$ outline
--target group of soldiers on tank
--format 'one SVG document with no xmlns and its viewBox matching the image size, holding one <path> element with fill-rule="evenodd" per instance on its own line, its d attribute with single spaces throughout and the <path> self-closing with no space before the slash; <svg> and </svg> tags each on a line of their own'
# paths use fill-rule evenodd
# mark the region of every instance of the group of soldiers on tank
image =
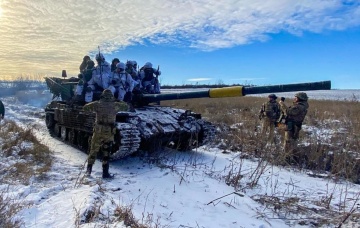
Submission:
<svg viewBox="0 0 360 228">
<path fill-rule="evenodd" d="M 79 82 L 76 88 L 76 97 L 86 103 L 83 108 L 85 112 L 94 112 L 96 115 L 94 127 L 89 150 L 86 173 L 89 176 L 92 172 L 92 168 L 97 156 L 98 152 L 102 151 L 102 158 L 103 178 L 111 178 L 112 176 L 109 172 L 109 161 L 112 144 L 114 140 L 114 126 L 116 113 L 120 111 L 132 111 L 133 109 L 131 102 L 133 93 L 149 93 L 151 94 L 160 93 L 160 86 L 157 77 L 162 73 L 157 69 L 152 68 L 152 64 L 148 62 L 142 67 L 138 69 L 136 61 L 121 62 L 118 58 L 114 58 L 110 65 L 102 54 L 98 53 L 95 58 L 97 65 L 91 60 L 89 56 L 84 56 L 83 61 L 80 66 Z M 93 93 L 96 91 L 102 91 L 99 101 L 93 101 Z"/>
<path fill-rule="evenodd" d="M 109 89 L 113 94 L 117 100 L 121 101 L 130 102 L 132 98 L 132 93 L 139 93 L 160 94 L 160 84 L 157 77 L 161 75 L 159 68 L 157 69 L 153 68 L 152 63 L 148 62 L 144 64 L 144 66 L 139 69 L 136 61 L 133 60 L 129 60 L 125 62 L 121 62 L 118 58 L 114 58 L 111 64 L 106 61 L 104 55 L 101 53 L 97 53 L 95 57 L 97 64 L 88 56 L 84 56 L 83 60 L 79 68 L 80 69 L 79 80 L 76 90 L 76 94 L 79 99 L 83 100 L 87 103 L 93 101 L 93 95 L 94 91 L 102 91 L 105 89 Z"/>
<path fill-rule="evenodd" d="M 283 124 L 285 132 L 284 139 L 284 152 L 287 157 L 291 158 L 291 162 L 292 161 L 298 162 L 298 157 L 296 153 L 297 148 L 297 142 L 301 128 L 309 107 L 307 94 L 303 92 L 297 92 L 294 97 L 293 104 L 290 106 L 288 106 L 284 103 L 285 99 L 283 96 L 279 102 L 276 101 L 278 97 L 274 94 L 270 94 L 268 97 L 268 101 L 262 104 L 259 115 L 259 117 L 262 122 L 262 130 L 261 132 L 262 138 L 266 139 L 267 143 L 266 145 L 270 146 L 275 144 L 276 138 L 274 134 L 275 128 L 277 126 Z"/>
</svg>

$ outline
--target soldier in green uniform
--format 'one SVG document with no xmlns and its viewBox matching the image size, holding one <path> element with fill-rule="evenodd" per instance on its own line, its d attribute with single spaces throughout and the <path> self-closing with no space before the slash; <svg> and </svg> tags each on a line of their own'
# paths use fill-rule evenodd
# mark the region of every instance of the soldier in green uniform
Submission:
<svg viewBox="0 0 360 228">
<path fill-rule="evenodd" d="M 4 118 L 5 114 L 5 109 L 3 104 L 1 100 L 0 101 L 0 121 Z"/>
<path fill-rule="evenodd" d="M 280 101 L 279 103 L 282 111 L 285 116 L 285 122 L 286 126 L 284 144 L 284 151 L 287 156 L 292 156 L 295 161 L 299 158 L 295 155 L 295 150 L 297 145 L 297 141 L 299 137 L 299 133 L 301 129 L 302 124 L 307 113 L 309 107 L 307 94 L 303 92 L 295 93 L 294 101 L 292 106 L 287 107 L 284 102 Z"/>
<path fill-rule="evenodd" d="M 110 178 L 111 176 L 109 173 L 109 160 L 111 143 L 112 143 L 114 139 L 114 135 L 115 131 L 114 124 L 117 112 L 122 111 L 128 111 L 128 105 L 124 102 L 115 102 L 114 96 L 110 90 L 106 89 L 102 93 L 101 97 L 99 101 L 95 101 L 87 104 L 83 107 L 84 111 L 95 112 L 96 114 L 96 118 L 91 141 L 91 146 L 88 158 L 87 174 L 90 175 L 92 171 L 92 167 L 95 162 L 96 156 L 101 148 L 103 155 L 102 165 L 103 169 L 103 178 Z"/>
<path fill-rule="evenodd" d="M 278 103 L 276 102 L 277 96 L 274 94 L 270 94 L 268 97 L 268 101 L 262 104 L 259 115 L 259 118 L 262 122 L 262 129 L 261 133 L 262 137 L 267 139 L 267 145 L 270 145 L 275 143 L 274 131 L 276 122 L 280 115 L 280 107 Z M 268 137 L 266 137 L 266 132 L 269 132 Z"/>
</svg>

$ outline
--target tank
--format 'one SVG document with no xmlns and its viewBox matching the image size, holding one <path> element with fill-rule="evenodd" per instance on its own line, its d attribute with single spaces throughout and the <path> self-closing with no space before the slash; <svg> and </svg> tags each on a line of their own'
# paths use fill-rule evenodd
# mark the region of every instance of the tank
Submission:
<svg viewBox="0 0 360 228">
<path fill-rule="evenodd" d="M 206 120 L 202 119 L 201 114 L 195 113 L 190 110 L 185 110 L 161 106 L 160 102 L 166 100 L 170 100 L 200 98 L 217 98 L 236 97 L 254 94 L 297 91 L 320 90 L 327 90 L 331 89 L 331 81 L 322 81 L 320 82 L 250 87 L 244 86 L 239 86 L 209 89 L 205 91 L 187 92 L 180 93 L 146 94 L 138 93 L 133 95 L 133 105 L 135 108 L 135 112 L 117 112 L 115 125 L 116 131 L 112 148 L 111 155 L 112 160 L 120 159 L 141 150 L 148 151 L 152 151 L 165 146 L 180 150 L 187 150 L 195 148 L 211 142 L 216 136 L 216 129 L 214 125 Z M 95 120 L 95 114 L 83 111 L 83 103 L 76 100 L 74 96 L 74 92 L 79 79 L 75 78 L 65 79 L 67 78 L 46 77 L 45 79 L 49 89 L 53 95 L 53 99 L 45 108 L 45 121 L 51 135 L 60 139 L 75 147 L 87 152 L 89 147 Z M 94 93 L 94 100 L 98 99 L 102 91 L 98 91 Z"/>
</svg>

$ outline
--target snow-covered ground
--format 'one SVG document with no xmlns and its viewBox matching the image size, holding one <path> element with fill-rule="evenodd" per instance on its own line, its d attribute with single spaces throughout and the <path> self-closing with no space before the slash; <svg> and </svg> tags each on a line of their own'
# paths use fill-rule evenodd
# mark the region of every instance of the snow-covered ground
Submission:
<svg viewBox="0 0 360 228">
<path fill-rule="evenodd" d="M 180 152 L 165 150 L 152 155 L 146 154 L 111 162 L 110 171 L 115 174 L 115 179 L 104 182 L 101 177 L 102 172 L 100 160 L 96 162 L 92 178 L 84 178 L 84 166 L 88 155 L 49 136 L 43 118 L 41 105 L 32 105 L 24 104 L 12 98 L 5 98 L 6 118 L 15 120 L 24 125 L 32 124 L 37 138 L 54 150 L 52 171 L 48 173 L 48 178 L 37 182 L 35 178 L 30 185 L 15 184 L 11 185 L 0 185 L 1 189 L 7 189 L 8 194 L 14 198 L 19 198 L 27 207 L 18 213 L 18 218 L 23 220 L 24 227 L 40 228 L 59 227 L 126 227 L 114 217 L 114 211 L 119 207 L 131 209 L 136 219 L 153 227 L 254 227 L 258 228 L 273 227 L 312 227 L 313 218 L 321 217 L 329 221 L 352 210 L 359 211 L 360 186 L 344 181 L 335 181 L 317 176 L 307 171 L 298 171 L 287 168 L 275 167 L 261 160 L 245 159 L 240 152 L 226 153 L 216 148 L 201 147 L 194 151 Z M 86 216 L 89 211 L 100 213 L 95 221 L 87 222 Z M 347 227 L 360 227 L 353 223 Z M 323 227 L 338 227 L 336 225 Z"/>
</svg>

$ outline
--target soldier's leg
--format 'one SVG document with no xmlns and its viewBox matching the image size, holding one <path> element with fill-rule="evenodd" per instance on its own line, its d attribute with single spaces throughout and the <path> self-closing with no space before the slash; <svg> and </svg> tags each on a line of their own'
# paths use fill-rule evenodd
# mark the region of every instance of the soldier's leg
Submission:
<svg viewBox="0 0 360 228">
<path fill-rule="evenodd" d="M 261 137 L 264 138 L 266 134 L 266 122 L 264 117 L 261 121 Z"/>
<path fill-rule="evenodd" d="M 273 144 L 275 144 L 275 138 L 274 134 L 275 128 L 275 123 L 271 121 L 269 123 L 269 130 L 268 143 Z"/>
<path fill-rule="evenodd" d="M 103 156 L 102 164 L 103 170 L 103 178 L 110 178 L 112 177 L 109 172 L 109 161 L 111 150 L 112 142 L 110 141 L 106 142 L 105 141 L 102 145 L 102 148 L 101 148 Z"/>
<path fill-rule="evenodd" d="M 288 155 L 292 154 L 293 150 L 294 141 L 293 138 L 293 131 L 287 130 L 285 131 L 284 144 L 284 151 L 286 155 Z"/>
<path fill-rule="evenodd" d="M 96 134 L 94 134 L 91 140 L 91 145 L 88 157 L 87 174 L 90 175 L 92 171 L 92 167 L 95 162 L 97 155 L 98 151 L 99 151 L 101 146 L 101 142 L 99 138 Z"/>
<path fill-rule="evenodd" d="M 300 154 L 298 149 L 297 142 L 299 138 L 299 132 L 301 128 L 302 127 L 300 127 L 296 125 L 294 125 L 293 138 L 292 136 L 293 140 L 293 158 L 296 162 L 300 162 Z"/>
<path fill-rule="evenodd" d="M 103 142 L 105 142 L 102 145 L 102 151 L 103 159 L 102 163 L 103 171 L 103 178 L 109 178 L 113 177 L 109 174 L 109 161 L 111 153 L 112 143 L 114 140 L 114 136 L 115 130 L 114 128 L 109 126 L 110 127 L 103 128 L 102 131 Z"/>
</svg>

